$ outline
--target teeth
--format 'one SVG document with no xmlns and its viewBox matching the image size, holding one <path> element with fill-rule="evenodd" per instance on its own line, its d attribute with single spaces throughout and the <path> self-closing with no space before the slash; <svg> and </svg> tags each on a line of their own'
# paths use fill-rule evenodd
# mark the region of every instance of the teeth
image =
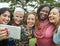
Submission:
<svg viewBox="0 0 60 46">
<path fill-rule="evenodd" d="M 54 18 L 53 17 L 49 17 L 49 19 L 53 20 Z"/>
</svg>

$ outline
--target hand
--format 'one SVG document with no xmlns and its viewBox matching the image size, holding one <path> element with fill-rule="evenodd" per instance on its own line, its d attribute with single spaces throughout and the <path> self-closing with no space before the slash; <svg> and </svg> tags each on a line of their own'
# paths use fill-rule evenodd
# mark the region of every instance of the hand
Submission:
<svg viewBox="0 0 60 46">
<path fill-rule="evenodd" d="M 0 29 L 0 40 L 7 39 L 8 37 L 8 32 L 6 28 L 2 29 Z"/>
</svg>

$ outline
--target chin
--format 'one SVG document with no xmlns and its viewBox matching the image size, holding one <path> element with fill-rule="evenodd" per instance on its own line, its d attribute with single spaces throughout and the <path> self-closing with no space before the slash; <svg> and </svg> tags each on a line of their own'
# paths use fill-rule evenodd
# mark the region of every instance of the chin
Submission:
<svg viewBox="0 0 60 46">
<path fill-rule="evenodd" d="M 20 24 L 21 23 L 15 22 L 16 24 Z"/>
<path fill-rule="evenodd" d="M 52 23 L 54 23 L 54 21 L 49 21 Z"/>
<path fill-rule="evenodd" d="M 31 28 L 34 26 L 29 26 Z"/>
</svg>

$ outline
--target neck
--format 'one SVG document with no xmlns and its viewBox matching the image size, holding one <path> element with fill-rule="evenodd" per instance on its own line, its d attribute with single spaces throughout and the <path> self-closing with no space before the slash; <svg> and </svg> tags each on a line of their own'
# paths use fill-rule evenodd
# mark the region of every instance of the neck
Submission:
<svg viewBox="0 0 60 46">
<path fill-rule="evenodd" d="M 30 29 L 31 31 L 32 27 L 29 27 L 28 25 L 26 26 L 29 31 Z"/>
<path fill-rule="evenodd" d="M 48 21 L 48 19 L 44 20 L 40 20 L 40 22 Z"/>
<path fill-rule="evenodd" d="M 14 24 L 11 25 L 16 26 L 21 26 L 18 24 L 12 23 Z"/>
</svg>

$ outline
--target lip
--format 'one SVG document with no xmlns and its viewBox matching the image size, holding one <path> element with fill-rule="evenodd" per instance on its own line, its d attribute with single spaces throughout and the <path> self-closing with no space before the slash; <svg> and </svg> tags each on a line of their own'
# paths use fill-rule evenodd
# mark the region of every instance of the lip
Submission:
<svg viewBox="0 0 60 46">
<path fill-rule="evenodd" d="M 7 22 L 9 21 L 5 22 L 5 23 L 9 23 Z"/>
<path fill-rule="evenodd" d="M 49 17 L 49 20 L 54 20 L 54 17 Z"/>
<path fill-rule="evenodd" d="M 29 25 L 32 25 L 34 23 L 29 22 Z"/>
<path fill-rule="evenodd" d="M 45 16 L 43 13 L 40 17 L 44 18 Z"/>
<path fill-rule="evenodd" d="M 21 21 L 17 21 L 15 22 L 19 22 Z"/>
</svg>

